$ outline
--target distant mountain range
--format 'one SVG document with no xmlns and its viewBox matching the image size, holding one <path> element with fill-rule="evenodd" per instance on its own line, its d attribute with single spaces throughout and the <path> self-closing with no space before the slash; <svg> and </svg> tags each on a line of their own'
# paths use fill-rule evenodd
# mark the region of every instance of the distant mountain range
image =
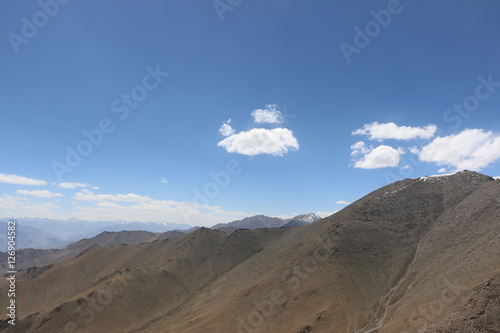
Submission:
<svg viewBox="0 0 500 333">
<path fill-rule="evenodd" d="M 286 226 L 287 227 L 295 226 L 307 224 L 315 222 L 322 218 L 313 213 L 308 214 L 299 215 L 292 218 L 284 219 L 276 217 L 270 217 L 263 215 L 258 215 L 227 223 L 223 223 L 219 224 L 213 226 L 212 229 L 223 230 L 227 228 L 246 229 L 250 229 L 252 230 L 260 228 L 277 228 Z M 292 223 L 290 222 L 295 221 Z"/>
<path fill-rule="evenodd" d="M 17 238 L 16 239 L 16 244 L 18 249 L 25 248 L 38 248 L 36 249 L 57 248 L 63 246 L 68 243 L 63 240 L 62 238 L 55 234 L 26 224 L 18 224 L 16 227 Z M 0 251 L 6 251 L 8 241 L 7 236 L 7 232 L 0 232 Z M 0 230 L 6 231 L 8 226 L 7 222 L 0 222 Z"/>
<path fill-rule="evenodd" d="M 91 238 L 104 232 L 135 231 L 146 231 L 151 233 L 160 234 L 173 230 L 183 231 L 188 233 L 196 230 L 200 227 L 195 227 L 186 224 L 153 222 L 141 222 L 107 221 L 93 222 L 75 219 L 62 220 L 39 218 L 17 218 L 17 241 L 17 249 L 27 248 L 42 249 L 58 249 L 85 238 Z M 315 214 L 303 214 L 290 219 L 284 219 L 259 215 L 228 223 L 217 224 L 211 228 L 224 231 L 230 233 L 238 229 L 250 229 L 267 228 L 288 227 L 302 225 L 314 222 L 321 218 Z M 0 252 L 4 252 L 7 244 L 7 233 L 0 233 Z M 7 222 L 9 218 L 0 219 L 0 230 L 6 230 Z"/>
<path fill-rule="evenodd" d="M 69 257 L 77 255 L 94 246 L 100 246 L 113 247 L 125 245 L 134 245 L 156 241 L 162 241 L 179 238 L 186 235 L 188 233 L 171 230 L 161 234 L 137 230 L 130 231 L 127 230 L 118 232 L 111 232 L 105 231 L 91 238 L 85 238 L 73 243 L 66 247 L 59 249 L 26 248 L 18 249 L 16 253 L 16 270 L 23 270 L 30 267 L 50 265 Z M 0 252 L 0 275 L 4 275 L 7 270 L 7 252 Z"/>
<path fill-rule="evenodd" d="M 78 254 L 95 245 L 112 247 L 123 245 L 134 245 L 156 241 L 160 241 L 179 238 L 200 228 L 181 224 L 105 222 L 91 222 L 74 219 L 68 220 L 36 219 L 15 219 L 18 223 L 16 230 L 17 253 L 18 263 L 17 268 L 21 270 L 33 266 L 42 266 L 52 264 L 64 259 Z M 275 218 L 259 215 L 228 223 L 215 226 L 213 228 L 230 234 L 239 229 L 278 228 L 293 227 L 313 223 L 321 218 L 315 214 L 303 214 L 290 219 Z M 7 255 L 5 250 L 7 246 L 7 233 L 0 233 L 0 273 L 6 272 Z M 71 235 L 66 240 L 45 230 L 57 230 L 59 235 Z M 170 230 L 174 227 L 189 227 L 189 229 L 181 230 Z M 0 222 L 0 228 L 6 231 L 7 223 Z M 40 228 L 28 226 L 27 223 L 35 225 Z M 81 233 L 73 234 L 77 230 Z M 96 224 L 100 228 L 95 228 Z"/>
<path fill-rule="evenodd" d="M 105 221 L 93 222 L 76 219 L 61 220 L 41 218 L 2 218 L 0 221 L 0 230 L 6 230 L 6 222 L 12 219 L 17 220 L 17 235 L 16 240 L 18 249 L 26 248 L 47 249 L 52 248 L 54 249 L 61 248 L 73 242 L 78 241 L 84 238 L 91 238 L 105 231 L 111 232 L 124 230 L 127 231 L 138 230 L 147 231 L 153 233 L 163 233 L 172 230 L 185 230 L 193 227 L 187 224 L 154 222 L 137 222 L 115 221 Z M 0 233 L 0 251 L 5 251 L 6 247 L 6 232 Z"/>
</svg>

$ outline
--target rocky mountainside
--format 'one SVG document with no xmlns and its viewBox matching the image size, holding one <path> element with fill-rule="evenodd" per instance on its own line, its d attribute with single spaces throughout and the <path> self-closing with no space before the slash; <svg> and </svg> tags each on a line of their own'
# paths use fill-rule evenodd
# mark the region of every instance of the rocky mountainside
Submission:
<svg viewBox="0 0 500 333">
<path fill-rule="evenodd" d="M 128 231 L 124 230 L 119 232 L 104 232 L 91 238 L 85 238 L 66 247 L 61 249 L 42 249 L 24 248 L 16 251 L 17 266 L 17 270 L 21 270 L 35 266 L 39 266 L 52 265 L 59 261 L 79 254 L 92 246 L 106 246 L 110 247 L 124 245 L 135 245 L 150 242 L 157 240 L 164 240 L 178 238 L 186 235 L 186 233 L 175 231 L 169 231 L 161 234 L 157 234 L 145 231 Z M 5 252 L 0 252 L 0 274 L 4 275 L 7 270 L 8 254 Z"/>
<path fill-rule="evenodd" d="M 465 171 L 446 176 L 406 179 L 378 189 L 333 215 L 314 223 L 292 228 L 237 230 L 230 234 L 204 227 L 182 238 L 128 246 L 108 247 L 93 246 L 75 257 L 68 258 L 52 266 L 32 268 L 18 274 L 16 301 L 19 318 L 15 327 L 0 321 L 0 330 L 10 332 L 272 332 L 408 333 L 500 332 L 500 181 L 474 172 Z M 0 294 L 6 294 L 7 284 L 2 280 Z M 0 307 L 6 306 L 6 298 L 0 298 Z"/>
<path fill-rule="evenodd" d="M 308 224 L 309 223 L 298 220 L 292 220 L 280 226 L 280 228 L 287 228 L 300 226 Z"/>
</svg>

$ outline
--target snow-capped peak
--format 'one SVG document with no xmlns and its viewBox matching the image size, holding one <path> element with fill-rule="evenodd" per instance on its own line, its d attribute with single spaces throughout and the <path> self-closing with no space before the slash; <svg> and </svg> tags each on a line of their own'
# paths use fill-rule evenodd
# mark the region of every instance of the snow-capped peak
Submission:
<svg viewBox="0 0 500 333">
<path fill-rule="evenodd" d="M 317 221 L 321 219 L 318 215 L 314 213 L 309 213 L 311 214 L 307 214 L 299 215 L 293 218 L 295 220 L 299 220 L 308 223 L 312 223 Z"/>
</svg>

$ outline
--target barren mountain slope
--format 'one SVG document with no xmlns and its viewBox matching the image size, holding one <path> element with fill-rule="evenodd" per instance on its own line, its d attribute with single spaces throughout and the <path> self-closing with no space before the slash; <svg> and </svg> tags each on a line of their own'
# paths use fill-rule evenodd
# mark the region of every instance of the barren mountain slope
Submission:
<svg viewBox="0 0 500 333">
<path fill-rule="evenodd" d="M 401 284 L 399 289 L 391 301 L 394 305 L 389 308 L 387 320 L 381 332 L 394 332 L 408 326 L 434 332 L 436 327 L 441 327 L 441 332 L 454 332 L 452 327 L 456 326 L 447 323 L 447 317 L 454 318 L 461 310 L 455 305 L 466 304 L 473 295 L 475 290 L 500 274 L 500 180 L 486 182 L 479 189 L 445 212 L 422 239 L 414 260 Z M 465 318 L 472 326 L 462 332 L 476 332 L 471 327 L 485 318 L 496 316 L 496 320 L 490 322 L 489 329 L 485 326 L 477 332 L 500 332 L 499 316 L 500 302 L 497 289 L 496 305 L 473 318 Z M 409 318 L 409 322 L 402 320 Z"/>
<path fill-rule="evenodd" d="M 373 192 L 337 213 L 316 223 L 294 228 L 247 230 L 239 230 L 230 235 L 210 229 L 201 229 L 181 239 L 114 248 L 92 247 L 76 258 L 69 258 L 51 267 L 38 268 L 18 275 L 19 322 L 14 328 L 2 321 L 0 328 L 10 332 L 65 332 L 119 332 L 340 332 L 440 332 L 498 332 L 500 307 L 498 282 L 500 271 L 500 181 L 468 171 L 447 176 L 409 179 L 391 184 Z M 5 294 L 5 283 L 0 293 Z"/>
<path fill-rule="evenodd" d="M 226 271 L 260 250 L 268 243 L 278 239 L 284 230 L 273 230 L 239 231 L 229 235 L 220 231 L 202 228 L 180 239 L 153 242 L 134 246 L 104 247 L 94 246 L 74 258 L 69 258 L 52 266 L 31 268 L 17 275 L 16 301 L 19 305 L 17 312 L 20 319 L 14 328 L 3 322 L 0 328 L 15 332 L 64 332 L 66 325 L 68 331 L 99 332 L 124 332 L 127 328 L 149 321 L 159 313 L 179 305 L 197 290 L 205 286 L 219 274 Z M 6 294 L 6 284 L 2 283 L 0 293 Z M 6 300 L 2 298 L 0 306 L 6 306 Z"/>
<path fill-rule="evenodd" d="M 27 248 L 16 251 L 17 264 L 16 269 L 21 270 L 36 266 L 40 266 L 51 265 L 63 259 L 77 255 L 83 251 L 95 245 L 106 246 L 118 246 L 123 244 L 134 245 L 141 243 L 150 242 L 157 239 L 161 240 L 180 237 L 186 235 L 175 231 L 170 231 L 160 235 L 145 231 L 130 231 L 125 230 L 118 232 L 103 232 L 91 238 L 86 238 L 60 249 L 39 249 Z M 7 252 L 0 252 L 0 273 L 4 274 L 7 270 Z"/>
<path fill-rule="evenodd" d="M 191 299 L 180 311 L 169 314 L 148 328 L 148 332 L 160 332 L 166 329 L 178 332 L 435 332 L 431 326 L 448 327 L 447 314 L 450 318 L 461 317 L 453 306 L 462 301 L 466 301 L 473 290 L 496 276 L 500 270 L 499 224 L 500 220 L 500 182 L 476 173 L 464 172 L 450 176 L 410 179 L 392 184 L 372 193 L 338 213 L 313 225 L 295 228 L 282 238 L 220 278 L 196 298 Z M 499 323 L 492 310 L 500 311 L 498 301 L 491 303 L 485 315 L 496 320 L 484 320 L 494 332 Z"/>
</svg>

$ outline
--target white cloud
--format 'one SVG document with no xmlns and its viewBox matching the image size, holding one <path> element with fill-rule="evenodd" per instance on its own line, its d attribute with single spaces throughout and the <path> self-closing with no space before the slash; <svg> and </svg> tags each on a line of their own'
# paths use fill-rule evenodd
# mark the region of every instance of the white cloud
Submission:
<svg viewBox="0 0 500 333">
<path fill-rule="evenodd" d="M 56 185 L 62 188 L 69 189 L 73 189 L 78 187 L 82 187 L 84 188 L 89 186 L 89 184 L 83 183 L 67 182 L 63 182 Z"/>
<path fill-rule="evenodd" d="M 370 150 L 363 141 L 359 141 L 349 147 L 352 149 L 351 156 L 353 156 L 354 157 L 359 155 L 360 154 L 365 154 L 369 152 Z"/>
<path fill-rule="evenodd" d="M 126 207 L 113 202 L 109 202 L 103 201 L 105 202 L 97 202 L 95 205 L 96 207 L 103 208 L 123 209 L 127 208 Z"/>
<path fill-rule="evenodd" d="M 299 150 L 299 145 L 291 130 L 284 128 L 266 129 L 260 128 L 256 128 L 248 131 L 243 131 L 232 135 L 219 142 L 218 145 L 225 148 L 228 153 L 237 153 L 249 156 L 264 154 L 268 154 L 278 156 L 282 156 L 290 150 Z"/>
<path fill-rule="evenodd" d="M 444 168 L 440 168 L 438 171 L 438 173 L 443 173 L 447 172 L 447 169 L 443 167 Z"/>
<path fill-rule="evenodd" d="M 46 190 L 31 190 L 33 191 L 27 190 L 17 190 L 16 193 L 22 195 L 26 195 L 38 197 L 43 198 L 49 198 L 60 197 L 65 196 L 59 193 L 54 193 L 50 191 Z"/>
<path fill-rule="evenodd" d="M 453 167 L 457 170 L 461 170 L 465 169 L 479 171 L 499 159 L 500 159 L 500 135 L 490 131 L 486 132 L 481 129 L 467 129 L 457 134 L 443 137 L 436 137 L 433 141 L 422 148 L 419 153 L 419 157 L 422 161 L 429 162 L 433 162 L 439 165 L 444 165 Z"/>
<path fill-rule="evenodd" d="M 346 201 L 342 200 L 338 201 L 337 200 L 336 204 L 340 204 L 349 205 L 350 203 Z"/>
<path fill-rule="evenodd" d="M 436 125 L 432 124 L 424 127 L 399 126 L 392 122 L 384 123 L 373 122 L 373 123 L 364 125 L 363 128 L 353 131 L 351 135 L 368 135 L 370 140 L 376 140 L 381 141 L 385 139 L 408 140 L 417 138 L 428 139 L 433 137 L 437 129 Z"/>
<path fill-rule="evenodd" d="M 169 183 L 168 179 L 164 177 L 164 178 L 161 179 L 161 183 L 169 184 L 167 183 Z"/>
<path fill-rule="evenodd" d="M 4 217 L 40 217 L 60 219 L 66 219 L 75 217 L 82 220 L 97 221 L 121 220 L 126 221 L 162 221 L 180 223 L 201 226 L 210 226 L 220 223 L 230 222 L 242 217 L 252 215 L 243 212 L 227 211 L 217 206 L 200 205 L 192 202 L 184 202 L 165 200 L 157 200 L 149 197 L 133 194 L 113 194 L 97 195 L 85 189 L 78 195 L 79 200 L 69 202 L 68 206 L 62 207 L 52 202 L 36 203 L 30 202 L 28 197 L 6 195 L 0 196 L 0 211 Z"/>
<path fill-rule="evenodd" d="M 13 174 L 0 174 L 0 183 L 14 184 L 21 185 L 33 185 L 37 186 L 46 185 L 47 183 L 46 181 L 42 180 L 38 180 L 20 176 Z"/>
<path fill-rule="evenodd" d="M 69 182 L 62 182 L 60 183 L 52 183 L 53 186 L 57 186 L 61 188 L 67 189 L 84 188 L 91 188 L 94 190 L 98 190 L 99 188 L 98 186 L 94 186 L 87 183 Z"/>
<path fill-rule="evenodd" d="M 254 109 L 251 115 L 256 123 L 263 123 L 278 124 L 283 123 L 283 116 L 277 104 L 267 104 L 264 109 Z"/>
<path fill-rule="evenodd" d="M 409 148 L 409 151 L 414 154 L 418 154 L 417 155 L 420 153 L 420 149 L 418 147 L 414 146 L 413 146 Z"/>
<path fill-rule="evenodd" d="M 82 201 L 88 201 L 95 202 L 94 206 L 77 206 L 75 211 L 70 214 L 81 219 L 95 220 L 156 221 L 164 221 L 166 218 L 168 221 L 196 225 L 208 226 L 220 223 L 233 221 L 238 217 L 247 216 L 249 215 L 242 212 L 226 211 L 217 206 L 200 205 L 192 202 L 183 202 L 168 200 L 158 200 L 145 196 L 134 194 L 95 194 L 87 190 L 83 190 L 82 192 L 75 195 L 75 199 Z"/>
<path fill-rule="evenodd" d="M 233 135 L 235 132 L 235 130 L 229 125 L 231 121 L 231 119 L 228 119 L 227 121 L 223 123 L 221 127 L 219 128 L 219 132 L 225 137 Z"/>
<path fill-rule="evenodd" d="M 99 201 L 122 202 L 139 202 L 152 201 L 153 199 L 149 197 L 130 193 L 128 194 L 95 194 L 89 190 L 85 189 L 75 194 L 74 199 L 84 201 Z"/>
<path fill-rule="evenodd" d="M 4 217 L 38 217 L 42 216 L 48 218 L 57 218 L 57 214 L 53 211 L 61 207 L 51 202 L 39 203 L 31 203 L 27 198 L 23 197 L 16 197 L 9 195 L 4 194 L 0 199 L 0 210 Z"/>
<path fill-rule="evenodd" d="M 351 146 L 352 151 L 351 154 L 355 160 L 354 167 L 359 168 L 368 169 L 372 169 L 388 167 L 398 167 L 400 160 L 400 155 L 403 154 L 403 150 L 401 148 L 395 149 L 389 146 L 381 145 L 373 149 L 371 147 L 367 147 L 364 142 L 361 141 L 356 143 Z"/>
<path fill-rule="evenodd" d="M 409 165 L 405 165 L 400 168 L 402 170 L 407 170 L 411 169 L 411 166 Z"/>
</svg>

